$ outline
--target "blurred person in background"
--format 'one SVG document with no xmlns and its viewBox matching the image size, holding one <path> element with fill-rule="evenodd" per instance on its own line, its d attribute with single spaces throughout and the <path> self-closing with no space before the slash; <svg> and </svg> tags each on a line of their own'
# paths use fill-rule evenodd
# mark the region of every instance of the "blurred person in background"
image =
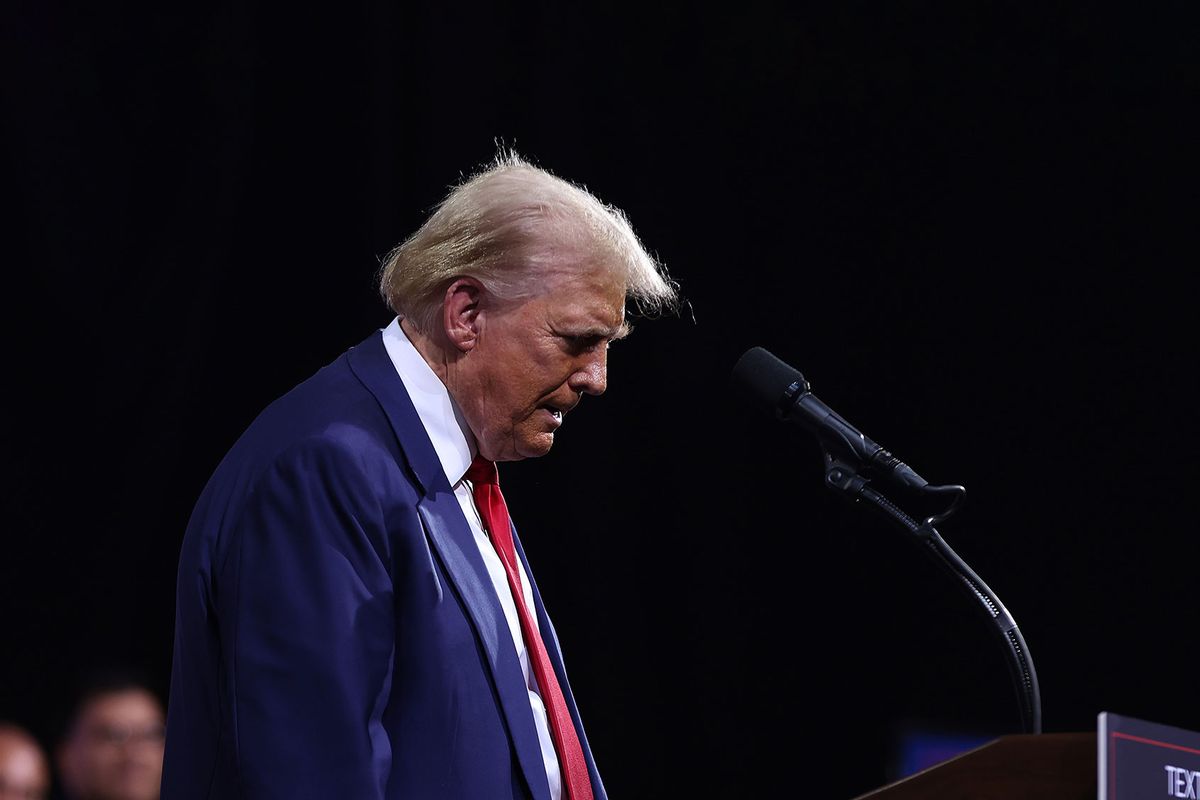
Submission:
<svg viewBox="0 0 1200 800">
<path fill-rule="evenodd" d="M 50 785 L 50 778 L 47 760 L 38 742 L 25 730 L 11 723 L 0 722 L 0 800 L 46 800 Z"/>
<path fill-rule="evenodd" d="M 133 678 L 107 677 L 89 685 L 81 695 L 72 713 L 56 754 L 56 761 L 65 796 L 69 800 L 158 800 L 160 788 L 164 749 L 164 711 L 158 697 L 143 683 Z"/>
</svg>

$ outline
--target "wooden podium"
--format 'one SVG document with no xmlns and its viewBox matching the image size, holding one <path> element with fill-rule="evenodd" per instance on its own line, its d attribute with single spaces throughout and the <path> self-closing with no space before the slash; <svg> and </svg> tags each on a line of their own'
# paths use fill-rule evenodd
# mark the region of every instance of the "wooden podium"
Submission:
<svg viewBox="0 0 1200 800">
<path fill-rule="evenodd" d="M 890 785 L 860 796 L 854 800 L 1097 800 L 1097 746 L 1095 733 L 1069 733 L 1064 734 L 1016 735 L 1002 737 L 974 750 Z"/>
</svg>

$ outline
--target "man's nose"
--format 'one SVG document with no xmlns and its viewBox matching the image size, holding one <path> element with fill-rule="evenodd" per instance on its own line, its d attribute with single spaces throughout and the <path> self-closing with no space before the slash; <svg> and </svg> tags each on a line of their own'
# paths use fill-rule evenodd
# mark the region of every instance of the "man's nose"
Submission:
<svg viewBox="0 0 1200 800">
<path fill-rule="evenodd" d="M 571 388 L 578 392 L 594 395 L 603 394 L 606 389 L 607 379 L 607 349 L 601 345 L 587 359 L 572 375 L 568 382 Z"/>
</svg>

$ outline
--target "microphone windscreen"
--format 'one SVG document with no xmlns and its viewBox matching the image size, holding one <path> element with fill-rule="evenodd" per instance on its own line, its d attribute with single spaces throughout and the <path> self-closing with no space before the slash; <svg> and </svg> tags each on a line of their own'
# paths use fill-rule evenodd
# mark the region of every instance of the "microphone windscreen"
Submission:
<svg viewBox="0 0 1200 800">
<path fill-rule="evenodd" d="M 805 380 L 799 371 L 782 361 L 762 347 L 753 347 L 744 353 L 734 366 L 731 377 L 734 386 L 753 400 L 766 406 L 772 410 L 777 409 L 787 388 L 794 382 Z"/>
</svg>

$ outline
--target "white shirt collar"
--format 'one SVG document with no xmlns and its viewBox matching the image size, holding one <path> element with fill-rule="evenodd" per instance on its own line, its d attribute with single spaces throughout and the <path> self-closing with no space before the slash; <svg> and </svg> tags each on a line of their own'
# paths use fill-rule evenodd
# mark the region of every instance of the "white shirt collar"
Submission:
<svg viewBox="0 0 1200 800">
<path fill-rule="evenodd" d="M 382 331 L 384 346 L 412 401 L 416 411 L 431 441 L 451 486 L 457 485 L 462 479 L 473 460 L 476 450 L 474 437 L 445 386 L 405 334 L 398 317 Z"/>
</svg>

